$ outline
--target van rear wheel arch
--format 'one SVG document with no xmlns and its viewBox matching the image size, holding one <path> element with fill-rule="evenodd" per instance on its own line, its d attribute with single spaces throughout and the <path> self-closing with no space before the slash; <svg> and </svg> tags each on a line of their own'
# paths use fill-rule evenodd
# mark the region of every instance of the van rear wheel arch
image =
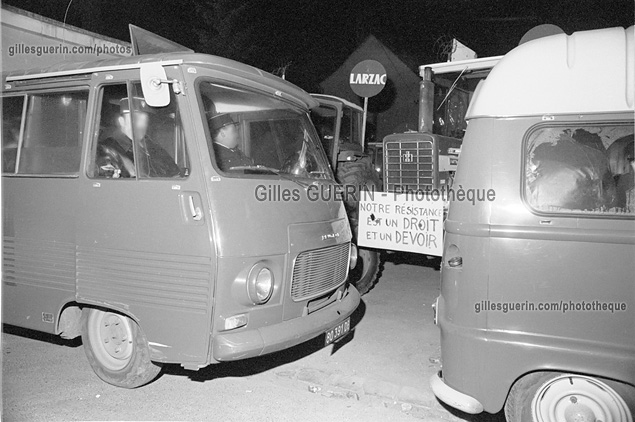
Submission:
<svg viewBox="0 0 635 422">
<path fill-rule="evenodd" d="M 612 412 L 613 417 L 595 415 L 596 419 L 605 422 L 610 420 L 621 421 L 618 416 L 617 420 L 614 415 L 625 415 L 624 421 L 632 420 L 635 410 L 635 386 L 595 376 L 574 373 L 555 371 L 539 371 L 527 374 L 517 379 L 510 390 L 504 406 L 505 415 L 507 422 L 534 422 L 547 420 L 551 412 L 566 412 L 571 416 L 593 414 L 599 412 L 598 408 L 603 406 Z"/>
</svg>

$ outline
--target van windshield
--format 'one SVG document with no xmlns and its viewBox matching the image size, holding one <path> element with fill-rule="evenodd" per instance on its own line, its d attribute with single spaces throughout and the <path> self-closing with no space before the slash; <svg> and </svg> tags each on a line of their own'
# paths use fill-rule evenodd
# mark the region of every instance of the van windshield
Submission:
<svg viewBox="0 0 635 422">
<path fill-rule="evenodd" d="M 332 174 L 314 128 L 306 113 L 281 100 L 239 88 L 225 86 L 210 82 L 203 82 L 197 88 L 204 110 L 204 118 L 209 128 L 209 142 L 213 156 L 212 161 L 220 171 L 230 176 L 279 175 L 286 177 L 318 179 L 332 179 Z"/>
</svg>

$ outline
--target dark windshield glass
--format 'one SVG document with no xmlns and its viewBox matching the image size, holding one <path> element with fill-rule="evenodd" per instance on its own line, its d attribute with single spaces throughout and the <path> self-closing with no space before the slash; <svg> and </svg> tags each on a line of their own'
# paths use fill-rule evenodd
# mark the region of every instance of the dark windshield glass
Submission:
<svg viewBox="0 0 635 422">
<path fill-rule="evenodd" d="M 220 171 L 236 176 L 260 174 L 277 174 L 302 178 L 330 179 L 332 176 L 323 151 L 319 146 L 315 130 L 306 113 L 279 99 L 245 90 L 224 86 L 209 82 L 204 82 L 199 85 L 199 94 L 205 110 L 204 116 L 209 128 L 209 142 L 212 147 L 213 161 Z"/>
<path fill-rule="evenodd" d="M 361 135 L 362 113 L 357 110 L 348 107 L 344 107 L 343 109 L 340 133 L 340 143 L 348 143 L 348 142 L 361 144 Z"/>
<path fill-rule="evenodd" d="M 328 156 L 332 155 L 332 150 L 334 143 L 337 119 L 337 109 L 330 106 L 322 105 L 311 110 L 311 118 L 318 132 L 320 140 Z"/>
</svg>

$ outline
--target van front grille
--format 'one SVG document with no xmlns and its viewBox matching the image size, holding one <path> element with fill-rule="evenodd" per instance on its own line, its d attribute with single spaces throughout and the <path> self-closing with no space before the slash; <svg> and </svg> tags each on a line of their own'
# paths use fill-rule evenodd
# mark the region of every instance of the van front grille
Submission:
<svg viewBox="0 0 635 422">
<path fill-rule="evenodd" d="M 342 284 L 346 280 L 349 260 L 350 243 L 345 243 L 339 245 L 303 252 L 298 255 L 294 263 L 293 274 L 291 289 L 291 296 L 294 301 L 299 301 L 318 296 L 331 290 Z"/>
<path fill-rule="evenodd" d="M 385 168 L 386 192 L 405 191 L 406 189 L 417 190 L 422 190 L 434 188 L 434 167 L 433 142 L 429 140 L 407 141 L 396 140 L 385 142 Z"/>
</svg>

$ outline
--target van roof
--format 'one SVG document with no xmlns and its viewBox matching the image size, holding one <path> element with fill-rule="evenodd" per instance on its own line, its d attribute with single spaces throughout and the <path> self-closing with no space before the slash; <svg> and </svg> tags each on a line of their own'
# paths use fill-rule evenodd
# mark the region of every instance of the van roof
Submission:
<svg viewBox="0 0 635 422">
<path fill-rule="evenodd" d="M 491 56 L 493 57 L 488 57 L 456 61 L 444 62 L 429 64 L 419 66 L 419 74 L 423 79 L 425 72 L 425 68 L 427 67 L 431 68 L 434 74 L 437 75 L 449 73 L 455 73 L 467 71 L 473 72 L 474 71 L 488 70 L 492 68 L 500 61 L 503 56 Z"/>
<path fill-rule="evenodd" d="M 467 112 L 466 119 L 481 117 L 508 117 L 552 114 L 634 112 L 635 80 L 635 26 L 627 28 L 615 28 L 578 32 L 571 35 L 560 34 L 538 39 L 522 44 L 504 56 L 477 90 Z"/>
<path fill-rule="evenodd" d="M 351 102 L 343 98 L 331 95 L 323 94 L 311 93 L 310 95 L 315 98 L 319 100 L 328 100 L 332 101 L 339 102 L 353 109 L 358 111 L 363 112 L 363 108 L 358 105 Z"/>
<path fill-rule="evenodd" d="M 268 92 L 280 97 L 289 99 L 306 108 L 312 108 L 318 105 L 317 101 L 306 92 L 293 84 L 260 69 L 232 60 L 216 56 L 194 53 L 165 53 L 159 54 L 143 55 L 86 62 L 62 62 L 43 69 L 34 69 L 14 71 L 3 75 L 4 81 L 8 83 L 20 81 L 39 80 L 54 77 L 60 77 L 126 69 L 140 68 L 142 64 L 151 63 L 158 63 L 162 65 L 187 64 L 205 67 L 216 71 L 220 79 L 244 84 L 251 87 Z"/>
</svg>

